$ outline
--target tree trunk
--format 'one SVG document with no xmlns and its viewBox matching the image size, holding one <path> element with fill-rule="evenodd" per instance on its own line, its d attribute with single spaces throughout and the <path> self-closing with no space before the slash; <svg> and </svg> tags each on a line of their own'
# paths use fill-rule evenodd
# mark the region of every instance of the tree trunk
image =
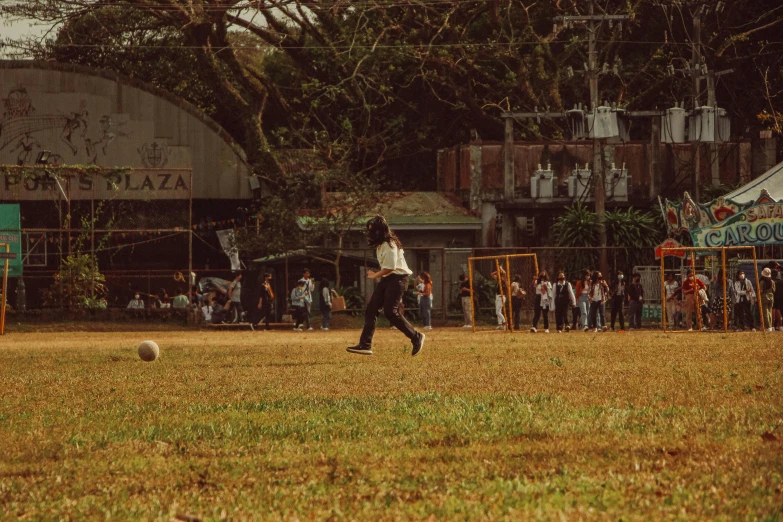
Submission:
<svg viewBox="0 0 783 522">
<path fill-rule="evenodd" d="M 340 287 L 341 280 L 340 269 L 340 263 L 342 252 L 343 238 L 341 234 L 338 238 L 338 246 L 337 251 L 335 255 L 334 265 L 335 269 L 335 286 L 336 288 Z"/>
</svg>

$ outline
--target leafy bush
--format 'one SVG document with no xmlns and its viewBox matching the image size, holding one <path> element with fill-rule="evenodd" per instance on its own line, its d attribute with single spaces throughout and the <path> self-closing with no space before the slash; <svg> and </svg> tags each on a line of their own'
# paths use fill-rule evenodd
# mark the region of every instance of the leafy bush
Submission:
<svg viewBox="0 0 783 522">
<path fill-rule="evenodd" d="M 659 215 L 651 211 L 644 212 L 630 207 L 626 209 L 618 209 L 606 213 L 607 246 L 623 248 L 624 259 L 618 263 L 618 268 L 629 270 L 634 266 L 652 263 L 654 258 L 654 247 L 665 238 L 665 228 Z M 596 247 L 598 243 L 598 223 L 596 214 L 578 201 L 558 218 L 553 228 L 556 245 L 562 247 Z M 577 250 L 570 252 L 564 257 L 563 262 L 569 274 L 577 273 L 584 268 L 597 265 L 599 252 L 596 248 L 591 250 Z"/>
<path fill-rule="evenodd" d="M 89 310 L 103 308 L 107 306 L 105 297 L 107 292 L 105 284 L 105 277 L 99 271 L 96 259 L 88 254 L 74 254 L 62 260 L 59 272 L 54 275 L 54 281 L 50 288 L 43 291 L 44 305 L 50 307 L 59 307 L 83 309 Z"/>
</svg>

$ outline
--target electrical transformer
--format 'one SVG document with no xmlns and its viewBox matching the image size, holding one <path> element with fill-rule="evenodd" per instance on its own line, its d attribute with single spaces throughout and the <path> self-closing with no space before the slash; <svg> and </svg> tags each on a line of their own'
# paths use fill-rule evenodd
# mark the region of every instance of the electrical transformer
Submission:
<svg viewBox="0 0 783 522">
<path fill-rule="evenodd" d="M 721 143 L 727 141 L 730 135 L 730 120 L 726 115 L 725 109 L 715 107 L 703 106 L 694 110 L 689 117 L 689 141 L 695 142 L 712 143 Z"/>
<path fill-rule="evenodd" d="M 540 163 L 530 180 L 531 188 L 531 197 L 535 199 L 550 199 L 556 196 L 556 180 L 551 169 L 551 164 L 548 164 L 546 169 L 543 169 Z"/>
<path fill-rule="evenodd" d="M 575 141 L 585 139 L 584 112 L 580 103 L 579 106 L 575 105 L 573 109 L 566 111 L 566 115 L 570 131 L 571 139 Z"/>
<path fill-rule="evenodd" d="M 685 128 L 686 112 L 684 108 L 675 104 L 675 106 L 666 110 L 661 122 L 661 142 L 666 143 L 685 143 Z"/>
<path fill-rule="evenodd" d="M 568 179 L 568 197 L 582 201 L 588 201 L 593 199 L 592 186 L 592 172 L 589 168 L 589 165 L 585 165 L 584 169 L 580 169 L 578 165 L 572 170 L 572 174 Z"/>
<path fill-rule="evenodd" d="M 588 130 L 588 137 L 601 139 L 618 137 L 619 135 L 617 112 L 609 106 L 600 106 L 588 113 L 586 117 Z"/>
<path fill-rule="evenodd" d="M 607 173 L 605 179 L 605 192 L 606 198 L 615 201 L 628 201 L 630 186 L 630 180 L 624 163 L 622 168 L 618 168 L 613 164 Z"/>
</svg>

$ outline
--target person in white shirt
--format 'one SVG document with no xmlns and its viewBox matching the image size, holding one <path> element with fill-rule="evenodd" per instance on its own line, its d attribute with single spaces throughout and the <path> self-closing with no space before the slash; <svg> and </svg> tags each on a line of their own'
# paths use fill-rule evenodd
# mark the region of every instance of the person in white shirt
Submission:
<svg viewBox="0 0 783 522">
<path fill-rule="evenodd" d="M 408 287 L 408 278 L 412 273 L 405 260 L 402 244 L 394 232 L 390 230 L 385 218 L 379 215 L 367 222 L 366 232 L 368 244 L 376 248 L 376 254 L 381 268 L 379 272 L 368 270 L 368 279 L 380 280 L 367 304 L 365 311 L 365 323 L 358 345 L 348 347 L 347 352 L 368 355 L 372 355 L 372 341 L 376 326 L 376 321 L 381 309 L 390 323 L 412 341 L 412 356 L 418 355 L 423 347 L 425 335 L 415 330 L 405 318 L 402 312 L 403 297 Z"/>
<path fill-rule="evenodd" d="M 324 278 L 321 281 L 320 307 L 322 312 L 322 323 L 321 330 L 328 331 L 331 317 L 332 297 L 328 279 Z"/>
<path fill-rule="evenodd" d="M 130 300 L 127 306 L 127 310 L 131 311 L 127 313 L 129 313 L 136 317 L 141 317 L 145 314 L 144 310 L 145 308 L 145 304 L 138 291 L 134 294 L 134 298 Z"/>
<path fill-rule="evenodd" d="M 576 306 L 576 299 L 571 284 L 566 280 L 564 272 L 558 272 L 557 283 L 553 286 L 553 302 L 555 310 L 555 316 L 557 332 L 561 333 L 564 329 L 568 330 L 568 324 L 567 313 L 570 307 Z"/>
<path fill-rule="evenodd" d="M 548 313 L 553 304 L 552 286 L 549 280 L 548 274 L 542 270 L 539 274 L 537 279 L 533 283 L 533 287 L 535 291 L 534 306 L 534 313 L 533 326 L 530 331 L 534 333 L 537 331 L 538 322 L 542 314 L 545 333 L 549 333 L 549 324 Z"/>
<path fill-rule="evenodd" d="M 501 267 L 497 270 L 492 272 L 491 276 L 498 284 L 498 291 L 495 298 L 495 308 L 498 325 L 496 329 L 501 330 L 505 330 L 507 326 L 504 312 L 506 301 L 506 294 L 508 293 L 507 276 L 505 270 Z"/>
<path fill-rule="evenodd" d="M 679 285 L 675 278 L 673 273 L 669 272 L 667 275 L 664 284 L 666 303 L 666 316 L 669 328 L 674 329 L 676 325 L 676 321 L 675 321 L 679 299 L 678 291 L 679 289 Z"/>
<path fill-rule="evenodd" d="M 735 306 L 735 319 L 737 329 L 749 329 L 755 331 L 754 324 L 754 320 L 751 313 L 751 304 L 755 302 L 756 296 L 750 280 L 746 278 L 744 271 L 740 270 L 737 274 L 736 280 L 733 283 L 733 294 Z"/>
<path fill-rule="evenodd" d="M 304 268 L 302 279 L 305 280 L 305 292 L 306 292 L 304 317 L 305 321 L 304 326 L 308 331 L 312 331 L 313 329 L 311 325 L 311 309 L 313 300 L 315 293 L 315 282 L 311 276 L 311 272 L 309 268 Z"/>
<path fill-rule="evenodd" d="M 206 303 L 201 309 L 204 319 L 206 323 L 210 323 L 212 319 L 212 310 L 213 308 L 210 303 Z"/>
<path fill-rule="evenodd" d="M 598 332 L 600 327 L 604 332 L 606 329 L 603 305 L 609 292 L 608 284 L 606 284 L 600 271 L 595 271 L 591 279 L 591 284 L 589 292 L 590 305 L 589 320 L 589 326 L 594 332 Z"/>
<path fill-rule="evenodd" d="M 233 323 L 237 323 L 242 321 L 242 316 L 243 310 L 241 302 L 242 279 L 243 277 L 241 272 L 237 272 L 233 281 L 229 286 L 228 294 L 228 298 L 231 302 L 230 307 L 230 311 L 234 316 Z"/>
<path fill-rule="evenodd" d="M 133 299 L 130 300 L 127 306 L 127 309 L 145 309 L 144 301 L 140 297 L 140 293 L 136 292 Z"/>
</svg>

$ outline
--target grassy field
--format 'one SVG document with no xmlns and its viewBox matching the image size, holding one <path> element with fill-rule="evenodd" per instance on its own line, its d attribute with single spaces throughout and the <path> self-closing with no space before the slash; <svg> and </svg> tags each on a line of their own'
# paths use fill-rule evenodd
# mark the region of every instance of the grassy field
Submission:
<svg viewBox="0 0 783 522">
<path fill-rule="evenodd" d="M 4 520 L 81 519 L 168 520 L 185 513 L 206 520 L 278 519 L 282 520 L 605 519 L 750 519 L 779 520 L 783 506 L 783 397 L 781 359 L 782 334 L 542 334 L 468 333 L 456 328 L 431 331 L 421 357 L 410 358 L 410 346 L 398 332 L 379 330 L 372 358 L 347 354 L 343 347 L 357 339 L 358 331 L 320 333 L 204 332 L 14 333 L 0 339 L 0 514 Z M 154 338 L 163 350 L 158 362 L 142 363 L 135 354 L 139 340 Z"/>
</svg>

